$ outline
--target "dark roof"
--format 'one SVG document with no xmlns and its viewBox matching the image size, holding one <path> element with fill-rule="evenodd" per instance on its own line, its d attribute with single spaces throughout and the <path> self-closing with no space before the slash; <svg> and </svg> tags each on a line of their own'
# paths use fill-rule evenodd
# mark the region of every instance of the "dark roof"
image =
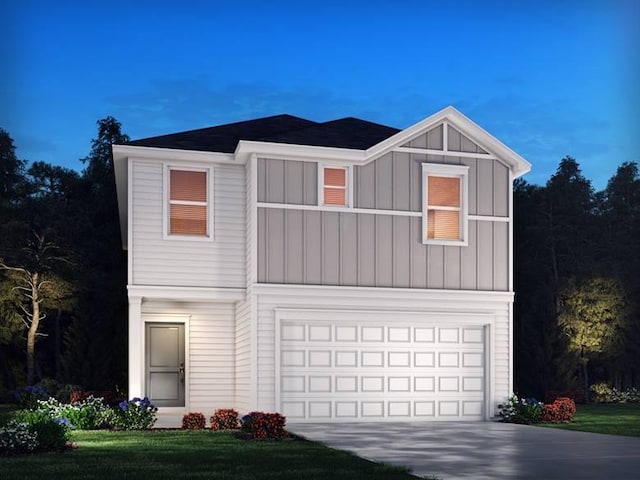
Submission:
<svg viewBox="0 0 640 480">
<path fill-rule="evenodd" d="M 285 114 L 268 117 L 153 137 L 131 141 L 128 145 L 230 153 L 234 152 L 240 140 L 260 141 L 291 144 L 358 149 L 366 149 L 386 139 L 400 130 L 351 117 L 320 123 L 289 115 Z"/>
</svg>

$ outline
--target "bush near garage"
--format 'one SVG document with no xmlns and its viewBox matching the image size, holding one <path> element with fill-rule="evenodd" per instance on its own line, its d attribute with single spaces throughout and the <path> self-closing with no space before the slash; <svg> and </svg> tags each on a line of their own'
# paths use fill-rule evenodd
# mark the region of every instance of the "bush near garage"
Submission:
<svg viewBox="0 0 640 480">
<path fill-rule="evenodd" d="M 561 397 L 556 399 L 553 403 L 544 405 L 541 418 L 543 422 L 555 423 L 568 422 L 572 421 L 576 411 L 575 403 L 572 398 Z"/>
<path fill-rule="evenodd" d="M 505 403 L 498 405 L 499 411 L 499 415 L 503 422 L 507 423 L 528 424 L 540 423 L 543 409 L 543 404 L 534 398 L 521 398 L 516 395 L 511 395 Z"/>
<path fill-rule="evenodd" d="M 253 439 L 261 439 L 259 440 L 272 439 L 279 440 L 287 437 L 288 435 L 285 429 L 286 419 L 284 416 L 278 413 L 252 412 L 242 417 L 241 428 L 243 432 L 250 434 Z"/>
</svg>

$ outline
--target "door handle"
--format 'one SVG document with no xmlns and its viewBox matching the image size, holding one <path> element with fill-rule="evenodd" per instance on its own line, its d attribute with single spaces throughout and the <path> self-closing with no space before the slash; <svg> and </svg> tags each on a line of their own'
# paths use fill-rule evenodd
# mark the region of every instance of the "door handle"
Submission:
<svg viewBox="0 0 640 480">
<path fill-rule="evenodd" d="M 184 382 L 185 372 L 184 363 L 181 363 L 180 366 L 179 370 L 180 380 L 183 384 Z"/>
</svg>

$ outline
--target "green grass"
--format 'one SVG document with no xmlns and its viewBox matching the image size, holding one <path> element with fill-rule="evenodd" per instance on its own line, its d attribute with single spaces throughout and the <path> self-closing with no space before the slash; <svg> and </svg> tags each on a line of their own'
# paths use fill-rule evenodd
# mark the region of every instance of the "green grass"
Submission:
<svg viewBox="0 0 640 480">
<path fill-rule="evenodd" d="M 640 404 L 636 403 L 629 403 L 627 404 L 599 404 L 577 405 L 577 410 L 572 423 L 562 424 L 541 424 L 545 427 L 616 435 L 635 436 L 640 437 Z"/>
<path fill-rule="evenodd" d="M 316 443 L 300 440 L 268 441 L 246 441 L 235 438 L 232 433 L 205 431 L 158 430 L 141 432 L 107 431 L 75 431 L 72 440 L 77 443 L 77 448 L 63 453 L 52 453 L 14 457 L 0 457 L 0 469 L 3 478 L 20 479 L 38 478 L 57 479 L 145 478 L 162 479 L 203 478 L 216 480 L 271 479 L 285 480 L 302 479 L 375 479 L 406 480 L 415 479 L 406 468 L 376 464 L 342 451 L 334 450 Z"/>
</svg>

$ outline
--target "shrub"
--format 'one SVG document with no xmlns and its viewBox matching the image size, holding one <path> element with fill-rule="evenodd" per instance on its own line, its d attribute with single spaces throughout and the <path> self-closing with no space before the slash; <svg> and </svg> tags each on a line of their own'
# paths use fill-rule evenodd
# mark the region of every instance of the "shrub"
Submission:
<svg viewBox="0 0 640 480">
<path fill-rule="evenodd" d="M 43 451 L 61 450 L 64 449 L 69 438 L 70 430 L 74 428 L 73 424 L 66 418 L 59 417 L 55 418 L 50 417 L 46 412 L 24 410 L 16 414 L 16 421 L 27 425 L 29 431 L 35 435 L 37 440 L 37 444 L 34 450 Z"/>
<path fill-rule="evenodd" d="M 147 397 L 141 398 L 136 397 L 132 399 L 120 402 L 118 411 L 116 426 L 126 430 L 139 430 L 152 428 L 156 421 L 157 408 L 152 404 Z"/>
<path fill-rule="evenodd" d="M 54 398 L 50 398 L 45 401 L 37 401 L 38 406 L 37 410 L 47 413 L 49 417 L 54 418 L 60 417 L 69 419 L 76 428 L 84 430 L 89 430 L 112 427 L 115 423 L 113 411 L 105 404 L 102 398 L 89 397 L 84 400 L 70 404 L 65 404 L 60 402 Z"/>
<path fill-rule="evenodd" d="M 49 398 L 49 396 L 45 390 L 41 386 L 37 385 L 23 387 L 24 389 L 14 392 L 14 398 L 16 402 L 21 408 L 26 409 L 33 409 L 37 408 L 37 400 L 45 400 Z"/>
<path fill-rule="evenodd" d="M 285 427 L 286 418 L 278 413 L 252 412 L 242 417 L 241 427 L 243 431 L 250 434 L 254 439 L 281 439 L 286 437 L 287 433 Z"/>
<path fill-rule="evenodd" d="M 571 422 L 576 411 L 575 403 L 572 399 L 565 397 L 561 397 L 556 399 L 553 403 L 544 405 L 542 413 L 542 421 L 552 423 Z"/>
<path fill-rule="evenodd" d="M 5 455 L 12 454 L 29 453 L 35 451 L 38 446 L 38 435 L 29 429 L 29 424 L 15 420 L 11 420 L 4 427 L 0 428 L 0 454 Z"/>
<path fill-rule="evenodd" d="M 198 430 L 206 428 L 206 421 L 205 417 L 202 413 L 196 412 L 184 414 L 182 421 L 182 429 L 194 430 Z"/>
<path fill-rule="evenodd" d="M 620 391 L 604 382 L 591 385 L 590 390 L 592 400 L 597 403 L 633 403 L 640 402 L 640 391 L 635 388 L 630 388 L 624 391 Z"/>
<path fill-rule="evenodd" d="M 534 398 L 520 398 L 516 395 L 511 395 L 504 404 L 498 405 L 499 411 L 499 415 L 504 423 L 531 424 L 540 422 L 543 408 L 543 404 Z"/>
<path fill-rule="evenodd" d="M 210 418 L 210 422 L 212 430 L 223 430 L 236 429 L 238 426 L 238 412 L 233 409 L 217 409 L 214 413 Z"/>
</svg>

